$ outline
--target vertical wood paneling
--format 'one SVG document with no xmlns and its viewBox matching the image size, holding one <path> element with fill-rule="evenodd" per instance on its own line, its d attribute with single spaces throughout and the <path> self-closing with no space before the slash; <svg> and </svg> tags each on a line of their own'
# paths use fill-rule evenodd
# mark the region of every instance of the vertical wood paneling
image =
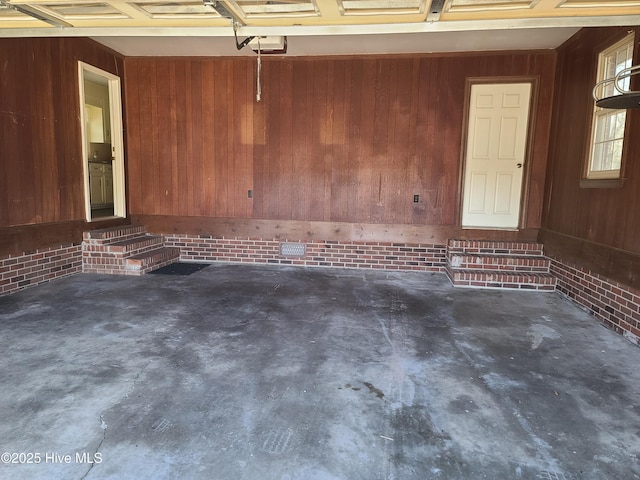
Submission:
<svg viewBox="0 0 640 480">
<path fill-rule="evenodd" d="M 265 196 L 265 181 L 267 174 L 265 169 L 266 143 L 267 129 L 265 117 L 266 111 L 265 100 L 255 104 L 253 111 L 253 136 L 252 140 L 253 146 L 252 150 L 253 154 L 253 181 L 254 199 L 252 200 L 253 208 L 253 216 L 260 218 L 264 218 Z M 252 95 L 247 96 L 253 101 L 252 97 L 256 93 L 252 89 Z M 263 71 L 262 79 L 265 77 L 265 72 Z M 250 101 L 245 100 L 246 104 Z M 253 71 L 251 71 L 253 79 Z"/>
<path fill-rule="evenodd" d="M 304 211 L 300 212 L 300 218 L 307 219 L 322 219 L 321 206 L 323 202 L 322 196 L 323 192 L 323 177 L 317 178 L 317 172 L 321 172 L 325 171 L 315 164 L 316 160 L 315 149 L 320 149 L 320 145 L 316 140 L 317 135 L 314 129 L 314 96 L 315 92 L 313 87 L 315 75 L 314 66 L 314 62 L 308 61 L 306 64 L 306 79 L 305 86 L 306 90 L 304 93 L 306 97 L 306 131 L 304 153 L 304 157 L 299 160 L 302 167 L 298 170 L 298 174 L 301 187 L 306 192 L 306 203 Z"/>
<path fill-rule="evenodd" d="M 431 169 L 431 183 L 430 187 L 432 207 L 432 222 L 439 223 L 443 222 L 442 215 L 443 209 L 447 208 L 448 203 L 455 200 L 455 196 L 446 190 L 446 167 L 444 163 L 444 153 L 447 148 L 452 148 L 450 134 L 447 129 L 447 110 L 452 107 L 447 104 L 449 93 L 448 62 L 442 58 L 438 58 L 434 62 L 435 66 L 432 78 L 432 93 L 427 101 L 433 115 L 431 120 L 434 126 L 434 134 L 428 152 Z M 451 218 L 448 223 L 453 223 Z M 462 98 L 464 93 L 460 92 Z M 453 168 L 453 164 L 448 167 Z"/>
<path fill-rule="evenodd" d="M 84 187 L 78 75 L 78 59 L 117 75 L 123 72 L 122 59 L 90 40 L 69 38 L 44 39 L 0 39 L 0 63 L 3 67 L 0 77 L 0 187 L 0 227 L 19 225 L 62 222 L 84 218 Z"/>
<path fill-rule="evenodd" d="M 156 214 L 164 212 L 169 215 L 173 214 L 172 187 L 172 180 L 175 161 L 172 154 L 174 143 L 175 124 L 172 117 L 175 111 L 175 103 L 172 103 L 170 72 L 173 64 L 167 60 L 161 60 L 156 63 L 156 73 L 153 85 L 158 94 L 152 107 L 158 122 L 156 141 L 156 153 L 153 163 L 152 174 L 154 178 L 154 193 L 157 200 L 154 204 L 154 210 Z"/>
<path fill-rule="evenodd" d="M 372 58 L 270 59 L 265 63 L 263 103 L 255 104 L 255 64 L 245 59 L 127 59 L 125 79 L 129 201 L 133 213 L 249 217 L 308 220 L 445 225 L 454 223 L 465 76 L 540 75 L 540 93 L 528 226 L 535 229 L 539 216 L 548 127 L 553 56 L 536 54 L 501 55 L 406 58 Z M 0 58 L 10 66 L 2 78 L 0 137 L 3 170 L 0 199 L 0 225 L 63 221 L 83 217 L 84 201 L 76 60 L 81 59 L 116 74 L 122 73 L 122 61 L 89 41 L 75 39 L 3 40 Z M 567 201 L 576 221 L 550 207 L 548 221 L 569 225 L 569 231 L 614 242 L 614 231 L 624 231 L 624 245 L 637 244 L 634 228 L 618 226 L 631 223 L 630 214 L 622 210 L 615 216 L 591 218 L 592 210 L 637 198 L 639 190 L 633 186 L 619 195 L 580 192 L 574 188 L 576 165 L 556 161 L 551 197 L 554 203 Z M 570 146 L 556 147 L 555 156 L 570 156 L 585 134 L 566 113 L 564 132 Z M 563 84 L 571 110 L 580 111 L 583 95 L 576 91 L 574 82 L 590 83 L 576 75 Z M 245 191 L 253 186 L 257 198 L 248 201 Z M 422 204 L 412 205 L 412 194 L 420 194 Z M 572 60 L 567 54 L 565 72 L 569 75 Z M 556 119 L 564 118 L 566 109 L 558 109 Z M 572 190 L 576 195 L 557 193 Z"/>
<path fill-rule="evenodd" d="M 210 168 L 213 173 L 214 202 L 210 216 L 227 217 L 229 213 L 228 192 L 230 178 L 228 176 L 228 167 L 231 160 L 228 156 L 228 141 L 229 129 L 227 125 L 228 109 L 234 107 L 228 100 L 229 91 L 228 76 L 229 60 L 221 60 L 214 68 L 214 84 L 213 88 L 214 98 L 214 109 L 209 113 L 213 118 L 213 143 L 209 145 L 215 154 L 210 158 L 211 162 Z"/>
<path fill-rule="evenodd" d="M 394 115 L 396 120 L 392 159 L 393 163 L 394 180 L 392 188 L 389 212 L 393 215 L 388 221 L 394 222 L 397 215 L 403 223 L 410 223 L 411 219 L 412 201 L 413 193 L 410 189 L 412 182 L 411 176 L 413 172 L 412 163 L 412 146 L 416 135 L 415 128 L 412 129 L 414 114 L 412 107 L 412 97 L 414 85 L 413 78 L 414 64 L 412 59 L 408 58 L 398 59 L 395 66 L 397 89 L 396 98 L 397 98 Z M 399 216 L 393 212 L 401 212 Z"/>
<path fill-rule="evenodd" d="M 5 71 L 0 78 L 0 143 L 2 150 L 2 169 L 3 175 L 0 175 L 0 226 L 10 225 L 9 210 L 10 197 L 8 191 L 9 177 L 8 179 L 9 170 L 8 163 L 12 161 L 12 146 L 9 141 L 11 137 L 10 133 L 12 120 L 8 96 L 1 93 L 10 91 L 13 84 L 11 73 Z M 1 48 L 0 50 L 0 65 L 6 61 L 6 56 Z"/>
<path fill-rule="evenodd" d="M 196 210 L 196 215 L 209 216 L 215 216 L 214 206 L 215 190 L 215 143 L 217 139 L 215 132 L 215 116 L 213 113 L 215 109 L 214 91 L 216 87 L 214 83 L 214 70 L 215 66 L 213 62 L 204 62 L 202 70 L 202 129 L 200 133 L 200 139 L 197 143 L 202 153 L 202 168 L 199 176 L 202 201 Z"/>
<path fill-rule="evenodd" d="M 227 108 L 226 124 L 228 131 L 226 139 L 227 143 L 226 147 L 227 167 L 226 175 L 229 180 L 226 193 L 227 195 L 227 217 L 233 217 L 235 212 L 235 202 L 238 200 L 240 192 L 236 189 L 237 171 L 237 164 L 242 162 L 242 158 L 236 149 L 237 139 L 235 130 L 232 128 L 234 124 L 234 117 L 239 114 L 234 108 L 235 89 L 240 88 L 240 84 L 236 84 L 236 81 L 234 73 L 233 62 L 229 62 L 227 69 L 227 92 L 229 108 Z"/>
<path fill-rule="evenodd" d="M 131 184 L 140 189 L 141 205 L 133 204 L 133 197 L 130 197 L 131 203 L 130 207 L 132 212 L 141 211 L 152 214 L 155 203 L 154 199 L 155 193 L 154 187 L 157 151 L 157 128 L 149 128 L 149 118 L 156 114 L 151 87 L 153 81 L 155 85 L 155 63 L 141 63 L 138 69 L 140 82 L 137 87 L 140 110 L 138 118 L 128 116 L 131 105 L 127 104 L 127 118 L 129 122 L 128 136 L 140 141 L 140 157 L 134 157 L 132 151 L 128 152 L 128 174 Z M 130 81 L 129 77 L 125 77 L 128 85 Z M 135 173 L 139 173 L 140 177 L 136 178 Z M 135 163 L 140 164 L 136 167 L 132 167 Z"/>
<path fill-rule="evenodd" d="M 310 171 L 311 166 L 308 161 L 310 157 L 309 146 L 310 124 L 307 120 L 311 114 L 309 106 L 309 98 L 307 94 L 311 89 L 308 84 L 308 70 L 310 61 L 297 62 L 293 65 L 292 88 L 292 97 L 298 100 L 292 111 L 292 125 L 300 125 L 295 140 L 292 139 L 292 163 L 291 168 L 292 180 L 299 188 L 293 189 L 294 195 L 291 207 L 291 219 L 300 220 L 310 218 L 309 201 L 314 192 L 311 192 L 306 173 Z"/>
<path fill-rule="evenodd" d="M 545 185 L 541 182 L 530 181 L 533 179 L 544 178 L 546 174 L 546 160 L 548 153 L 548 142 L 552 111 L 551 109 L 535 109 L 535 123 L 529 128 L 535 128 L 532 149 L 532 159 L 529 166 L 530 172 L 527 188 L 528 202 L 524 205 L 526 218 L 526 228 L 534 228 L 541 225 Z M 553 65 L 545 64 L 535 56 L 532 60 L 532 70 L 542 72 L 539 78 L 548 78 L 554 75 Z M 538 104 L 549 105 L 553 102 L 554 88 L 541 88 L 538 80 L 537 94 L 538 98 Z M 536 128 L 540 124 L 543 128 Z"/>
<path fill-rule="evenodd" d="M 186 215 L 193 206 L 193 193 L 190 187 L 189 178 L 191 171 L 189 160 L 193 156 L 190 141 L 193 124 L 190 120 L 193 116 L 190 99 L 194 97 L 191 88 L 191 65 L 190 63 L 181 68 L 174 68 L 175 84 L 175 92 L 177 97 L 176 122 L 177 133 L 176 138 L 176 164 L 174 168 L 176 176 L 174 183 L 175 194 L 174 209 L 176 215 Z"/>
<path fill-rule="evenodd" d="M 440 203 L 439 191 L 434 183 L 432 155 L 434 145 L 436 141 L 436 134 L 437 126 L 435 120 L 435 110 L 432 104 L 435 100 L 436 83 L 435 76 L 437 72 L 437 62 L 426 59 L 422 59 L 420 63 L 420 79 L 421 87 L 419 97 L 419 107 L 418 115 L 420 120 L 417 125 L 417 136 L 419 140 L 420 167 L 419 172 L 421 189 L 415 192 L 422 192 L 422 201 L 425 206 L 424 215 L 416 220 L 428 224 L 436 224 Z"/>
<path fill-rule="evenodd" d="M 463 109 L 459 106 L 460 97 L 464 98 L 464 85 L 466 68 L 463 59 L 457 57 L 449 61 L 446 69 L 447 77 L 446 83 L 448 87 L 446 98 L 446 118 L 443 122 L 446 126 L 444 132 L 444 144 L 441 171 L 442 177 L 440 198 L 445 200 L 439 208 L 441 212 L 440 222 L 447 224 L 452 224 L 456 222 L 456 197 L 451 198 L 451 192 L 458 191 L 458 171 L 447 167 L 457 162 L 460 166 L 460 151 L 461 139 L 465 137 L 467 132 L 462 130 L 463 120 Z M 451 148 L 457 144 L 457 148 Z"/>
<path fill-rule="evenodd" d="M 171 135 L 169 137 L 170 142 L 169 147 L 169 153 L 171 160 L 170 182 L 167 186 L 167 191 L 169 192 L 166 196 L 168 201 L 173 215 L 178 214 L 182 200 L 178 187 L 178 172 L 183 170 L 179 166 L 178 149 L 184 134 L 183 125 L 178 123 L 178 112 L 180 107 L 184 108 L 179 99 L 185 90 L 184 79 L 182 79 L 180 94 L 176 88 L 177 76 L 176 65 L 172 63 L 169 67 L 169 80 L 168 85 L 169 95 Z M 177 69 L 182 72 L 184 69 Z"/>
<path fill-rule="evenodd" d="M 326 59 L 311 62 L 313 70 L 313 80 L 312 84 L 313 100 L 310 123 L 312 134 L 312 152 L 311 185 L 315 194 L 312 194 L 312 211 L 310 219 L 315 220 L 325 220 L 330 218 L 331 200 L 331 151 L 330 138 L 332 127 L 330 111 L 332 105 L 328 100 L 328 93 L 330 79 L 329 74 L 329 63 Z"/>
<path fill-rule="evenodd" d="M 281 92 L 292 92 L 292 62 L 279 62 L 278 67 L 279 72 L 278 91 L 273 90 L 267 93 L 277 99 L 279 112 L 278 135 L 279 139 L 276 157 L 272 160 L 278 164 L 278 174 L 276 180 L 278 186 L 277 193 L 277 201 L 276 218 L 291 218 L 293 201 L 298 199 L 301 193 L 299 189 L 295 187 L 292 169 L 293 160 L 293 117 L 292 113 L 293 103 L 293 96 L 289 94 L 281 94 Z M 296 126 L 296 134 L 300 128 Z M 296 143 L 300 140 L 296 137 Z"/>
<path fill-rule="evenodd" d="M 62 42 L 51 45 L 52 68 L 54 72 L 53 79 L 53 89 L 57 94 L 53 96 L 53 107 L 50 113 L 54 119 L 54 138 L 64 138 L 68 128 L 74 121 L 73 115 L 69 116 L 68 112 L 79 112 L 79 96 L 76 92 L 79 84 L 77 70 L 68 64 L 65 45 L 69 43 L 65 38 Z M 80 151 L 81 151 L 79 126 L 76 122 L 76 132 L 70 131 L 66 142 L 55 142 L 50 151 L 58 158 L 56 163 L 58 184 L 58 200 L 61 212 L 68 212 L 71 218 L 78 218 L 82 215 L 75 215 L 74 208 L 80 195 L 72 197 L 74 181 L 82 179 L 79 175 L 73 176 L 74 154 L 79 168 L 81 166 Z M 73 89 L 65 88 L 65 85 L 75 85 Z"/>
<path fill-rule="evenodd" d="M 193 215 L 199 212 L 203 202 L 202 175 L 203 156 L 200 144 L 202 136 L 203 121 L 202 114 L 202 64 L 198 60 L 189 64 L 190 76 L 187 77 L 189 95 L 185 99 L 187 105 L 185 119 L 187 125 L 186 156 L 182 160 L 182 164 L 186 170 L 187 192 L 181 191 L 180 195 L 186 195 L 187 201 L 183 215 Z"/>
<path fill-rule="evenodd" d="M 359 203 L 359 215 L 367 222 L 371 222 L 371 206 L 377 201 L 372 183 L 372 165 L 371 160 L 374 154 L 374 140 L 376 95 L 376 65 L 377 63 L 375 59 L 364 59 L 362 62 L 362 71 L 360 87 L 362 92 L 361 97 L 360 156 L 358 167 Z"/>
<path fill-rule="evenodd" d="M 126 98 L 129 130 L 126 143 L 128 156 L 137 159 L 148 158 L 142 149 L 142 133 L 139 128 L 141 124 L 141 117 L 147 117 L 143 112 L 146 111 L 141 90 L 142 84 L 139 79 L 139 65 L 135 64 L 128 69 L 127 74 L 130 80 L 124 83 L 123 87 Z M 142 170 L 143 166 L 140 160 L 132 162 L 127 160 L 127 167 L 128 175 L 126 175 L 128 204 L 130 209 L 133 208 L 138 211 L 142 211 Z"/>
<path fill-rule="evenodd" d="M 140 146 L 131 150 L 129 161 L 142 164 L 141 151 L 151 152 L 152 157 L 144 162 L 153 168 L 154 175 L 143 175 L 144 168 L 130 168 L 131 181 L 152 192 L 150 201 L 131 208 L 134 213 L 270 219 L 442 225 L 455 225 L 466 77 L 539 76 L 541 91 L 552 91 L 555 58 L 553 54 L 525 53 L 512 55 L 393 57 L 339 58 L 263 58 L 261 103 L 255 102 L 255 64 L 253 59 L 126 59 L 126 68 L 137 72 L 126 80 L 139 83 L 146 92 L 137 99 L 142 112 L 131 112 L 127 120 L 140 124 L 129 132 L 141 132 Z M 527 226 L 536 229 L 540 214 L 550 116 L 551 94 L 541 94 L 536 109 L 539 115 L 535 133 L 536 145 L 531 183 L 533 213 Z M 255 191 L 253 200 L 245 198 L 250 187 Z M 161 91 L 167 84 L 174 93 L 167 95 Z M 420 195 L 420 204 L 412 203 L 414 193 Z"/>
<path fill-rule="evenodd" d="M 625 227 L 625 239 L 623 249 L 634 252 L 640 252 L 640 230 L 638 210 L 636 206 L 640 205 L 640 163 L 638 160 L 640 156 L 640 109 L 628 111 L 628 124 L 630 131 L 635 133 L 630 136 L 634 139 L 627 144 L 627 152 L 626 177 L 633 182 L 633 187 L 630 192 L 626 201 L 634 207 L 621 209 L 625 216 L 623 220 Z M 640 90 L 640 84 L 636 82 L 634 90 Z M 636 63 L 640 62 L 640 53 L 637 52 Z M 637 31 L 636 36 L 640 35 Z"/>
<path fill-rule="evenodd" d="M 234 148 L 235 140 L 235 133 L 232 128 L 234 115 L 234 105 L 233 101 L 235 88 L 233 63 L 228 61 L 226 72 L 226 93 L 228 106 L 226 110 L 226 126 L 227 130 L 226 141 L 226 168 L 225 177 L 229 180 L 226 189 L 226 212 L 224 216 L 229 217 L 233 216 L 234 210 L 234 202 L 237 197 L 237 192 L 234 190 L 236 177 L 235 170 L 236 163 L 241 162 L 241 158 L 237 156 Z"/>
<path fill-rule="evenodd" d="M 278 62 L 264 62 L 264 69 L 266 80 L 263 90 L 263 97 L 265 97 L 265 123 L 266 127 L 265 150 L 262 160 L 264 171 L 264 178 L 260 179 L 262 183 L 262 196 L 259 201 L 263 201 L 263 218 L 278 218 L 278 206 L 282 175 L 280 171 L 279 148 L 280 148 L 279 133 L 280 111 L 278 98 L 281 91 L 279 83 L 280 75 Z"/>
<path fill-rule="evenodd" d="M 361 199 L 359 172 L 362 167 L 362 128 L 363 119 L 362 114 L 362 90 L 364 80 L 362 76 L 362 60 L 358 59 L 349 62 L 345 88 L 349 93 L 349 99 L 344 106 L 345 122 L 348 126 L 348 139 L 344 145 L 348 175 L 346 181 L 346 188 L 348 195 L 346 218 L 363 218 L 362 204 L 366 204 L 364 199 Z"/>
<path fill-rule="evenodd" d="M 407 152 L 408 158 L 408 165 L 406 189 L 406 195 L 407 201 L 411 207 L 408 211 L 405 222 L 410 224 L 415 222 L 419 218 L 415 215 L 421 211 L 417 208 L 418 204 L 412 203 L 413 199 L 413 192 L 422 190 L 415 190 L 416 186 L 418 161 L 416 148 L 417 144 L 418 101 L 419 91 L 419 76 L 420 72 L 419 63 L 419 59 L 415 58 L 412 60 L 410 93 L 411 91 L 409 120 L 409 132 L 416 132 L 416 135 L 409 135 Z"/>
<path fill-rule="evenodd" d="M 383 209 L 382 222 L 389 223 L 393 214 L 400 216 L 403 212 L 396 207 L 396 200 L 398 195 L 397 186 L 400 167 L 395 165 L 397 158 L 402 152 L 397 150 L 396 138 L 397 128 L 397 124 L 399 113 L 398 70 L 397 60 L 391 60 L 391 62 L 386 62 L 385 67 L 388 71 L 388 84 L 386 88 L 389 93 L 389 100 L 387 113 L 388 117 L 386 128 L 388 132 L 388 145 L 384 163 L 382 179 Z"/>
<path fill-rule="evenodd" d="M 3 69 L 2 80 L 2 115 L 5 120 L 2 128 L 5 133 L 2 147 L 5 176 L 5 191 L 6 218 L 3 225 L 10 225 L 24 223 L 29 223 L 28 212 L 23 211 L 23 204 L 20 200 L 20 184 L 22 176 L 29 175 L 22 170 L 30 164 L 20 161 L 30 155 L 24 150 L 29 144 L 25 135 L 30 128 L 30 117 L 24 107 L 19 104 L 25 101 L 24 96 L 27 92 L 18 87 L 22 81 L 22 74 L 27 69 L 23 62 L 26 50 L 26 45 L 21 49 L 21 45 L 16 42 L 12 42 L 12 56 L 9 56 L 9 49 L 1 50 L 5 56 L 2 63 L 9 61 L 14 61 L 14 69 Z M 29 197 L 29 192 L 25 192 L 26 196 Z"/>
<path fill-rule="evenodd" d="M 230 147 L 234 149 L 235 162 L 233 162 L 235 171 L 232 180 L 233 184 L 232 217 L 246 217 L 250 212 L 247 191 L 252 188 L 251 175 L 248 152 L 253 138 L 251 118 L 251 104 L 244 102 L 246 98 L 251 96 L 252 85 L 245 64 L 238 62 L 232 63 L 234 83 L 233 96 L 233 104 L 239 108 L 231 110 L 232 116 L 230 121 L 233 127 Z"/>
<path fill-rule="evenodd" d="M 371 162 L 371 189 L 373 193 L 373 200 L 370 204 L 371 211 L 370 218 L 373 223 L 384 223 L 384 201 L 385 195 L 384 184 L 387 165 L 386 163 L 390 139 L 390 133 L 388 128 L 389 120 L 389 112 L 390 94 L 388 89 L 390 72 L 388 68 L 384 68 L 386 63 L 382 60 L 376 60 L 376 70 L 374 78 L 375 84 L 374 116 L 375 120 L 374 127 L 374 137 L 373 152 Z"/>
<path fill-rule="evenodd" d="M 332 107 L 332 128 L 329 140 L 331 147 L 331 192 L 330 196 L 331 218 L 337 221 L 347 221 L 347 205 L 349 198 L 345 187 L 348 181 L 348 158 L 343 155 L 343 151 L 345 140 L 345 129 L 344 118 L 346 79 L 346 61 L 333 61 L 333 82 L 328 86 L 332 94 L 328 99 Z"/>
<path fill-rule="evenodd" d="M 415 155 L 413 172 L 412 177 L 412 194 L 419 194 L 421 202 L 412 205 L 412 216 L 410 224 L 426 223 L 427 206 L 429 202 L 428 187 L 429 183 L 428 174 L 428 166 L 426 160 L 426 150 L 427 140 L 430 136 L 429 127 L 427 121 L 427 114 L 429 110 L 422 105 L 427 101 L 429 93 L 429 82 L 425 70 L 426 62 L 422 59 L 416 59 L 415 69 L 416 83 L 414 93 L 415 113 Z"/>
<path fill-rule="evenodd" d="M 164 113 L 164 95 L 158 91 L 158 78 L 163 66 L 162 61 L 151 65 L 152 74 L 149 82 L 150 96 L 150 107 L 149 114 L 152 118 L 157 119 L 155 128 L 148 130 L 151 154 L 146 164 L 149 168 L 145 171 L 151 183 L 150 190 L 150 194 L 145 198 L 147 207 L 154 215 L 164 211 L 167 215 L 168 213 L 164 208 L 164 196 L 162 192 L 164 177 L 162 166 L 165 162 L 165 154 L 162 150 L 161 138 L 165 130 L 164 125 L 166 121 L 166 116 L 161 119 L 160 115 Z"/>
<path fill-rule="evenodd" d="M 59 212 L 56 211 L 57 202 L 46 202 L 42 195 L 37 195 L 36 192 L 49 191 L 55 191 L 55 164 L 51 161 L 56 157 L 48 153 L 51 149 L 45 148 L 33 149 L 33 142 L 29 142 L 29 152 L 26 156 L 34 159 L 31 185 L 24 185 L 23 195 L 29 191 L 33 203 L 29 206 L 27 202 L 23 202 L 23 209 L 42 212 L 33 219 L 34 224 L 42 220 L 42 218 L 57 218 Z M 26 99 L 30 104 L 29 111 L 34 112 L 47 111 L 47 105 L 42 101 L 47 98 L 53 98 L 52 91 L 52 79 L 49 70 L 29 62 L 25 73 L 28 79 L 38 75 L 43 75 L 42 82 L 42 88 L 49 90 L 46 95 L 30 96 Z M 38 138 L 42 138 L 44 144 L 49 145 L 53 136 L 53 131 L 48 122 L 40 117 L 33 117 L 32 130 Z M 28 183 L 29 175 L 24 180 Z"/>
<path fill-rule="evenodd" d="M 640 218 L 634 208 L 640 198 L 640 171 L 637 160 L 640 147 L 639 125 L 638 120 L 640 112 L 636 110 L 628 110 L 628 140 L 625 144 L 627 170 L 625 183 L 619 188 L 580 188 L 579 182 L 588 156 L 593 105 L 591 91 L 595 82 L 598 52 L 623 37 L 629 29 L 625 28 L 584 29 L 559 49 L 553 116 L 549 154 L 550 163 L 543 222 L 545 228 L 562 234 L 619 249 L 640 253 Z M 640 51 L 636 43 L 634 64 L 640 63 Z M 640 35 L 640 29 L 636 28 L 636 42 Z"/>
</svg>

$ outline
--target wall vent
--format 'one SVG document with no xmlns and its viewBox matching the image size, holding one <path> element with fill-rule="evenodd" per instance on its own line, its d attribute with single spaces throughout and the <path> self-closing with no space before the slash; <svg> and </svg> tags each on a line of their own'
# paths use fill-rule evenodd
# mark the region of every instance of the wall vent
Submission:
<svg viewBox="0 0 640 480">
<path fill-rule="evenodd" d="M 284 242 L 280 244 L 280 256 L 297 257 L 301 257 L 305 256 L 306 252 L 306 244 L 302 243 L 296 243 Z"/>
</svg>

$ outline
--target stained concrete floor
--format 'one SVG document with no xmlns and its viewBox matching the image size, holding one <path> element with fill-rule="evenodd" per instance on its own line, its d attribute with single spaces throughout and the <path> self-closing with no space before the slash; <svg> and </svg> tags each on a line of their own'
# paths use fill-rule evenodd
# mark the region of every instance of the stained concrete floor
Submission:
<svg viewBox="0 0 640 480">
<path fill-rule="evenodd" d="M 453 289 L 443 275 L 251 266 L 212 265 L 190 276 L 148 275 L 140 278 L 92 275 L 77 275 L 0 298 L 0 437 L 1 479 L 136 479 L 305 480 L 508 479 L 592 480 L 640 478 L 640 349 L 602 326 L 557 293 L 507 292 Z"/>
</svg>

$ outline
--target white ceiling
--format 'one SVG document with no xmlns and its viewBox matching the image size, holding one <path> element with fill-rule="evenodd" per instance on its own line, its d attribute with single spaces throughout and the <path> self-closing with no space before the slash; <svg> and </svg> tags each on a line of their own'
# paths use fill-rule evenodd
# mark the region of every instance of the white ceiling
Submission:
<svg viewBox="0 0 640 480">
<path fill-rule="evenodd" d="M 554 49 L 580 29 L 576 27 L 514 29 L 477 31 L 435 32 L 342 35 L 304 36 L 289 36 L 287 40 L 287 56 L 420 53 L 544 49 Z M 163 37 L 159 36 L 153 37 L 115 37 L 91 37 L 96 41 L 126 56 L 240 56 L 255 55 L 253 51 L 247 47 L 238 51 L 233 37 Z"/>
</svg>

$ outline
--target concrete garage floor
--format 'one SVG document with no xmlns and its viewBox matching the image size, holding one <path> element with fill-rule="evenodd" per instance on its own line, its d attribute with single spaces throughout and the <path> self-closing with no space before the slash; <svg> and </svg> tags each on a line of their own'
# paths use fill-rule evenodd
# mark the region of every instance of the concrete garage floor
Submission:
<svg viewBox="0 0 640 480">
<path fill-rule="evenodd" d="M 555 293 L 454 290 L 443 275 L 258 266 L 212 265 L 189 276 L 147 275 L 140 278 L 81 274 L 0 298 L 0 451 L 26 455 L 2 456 L 1 479 L 164 479 L 277 480 L 536 479 L 640 479 L 640 350 Z M 35 461 L 41 463 L 17 464 L 5 461 Z"/>
</svg>

